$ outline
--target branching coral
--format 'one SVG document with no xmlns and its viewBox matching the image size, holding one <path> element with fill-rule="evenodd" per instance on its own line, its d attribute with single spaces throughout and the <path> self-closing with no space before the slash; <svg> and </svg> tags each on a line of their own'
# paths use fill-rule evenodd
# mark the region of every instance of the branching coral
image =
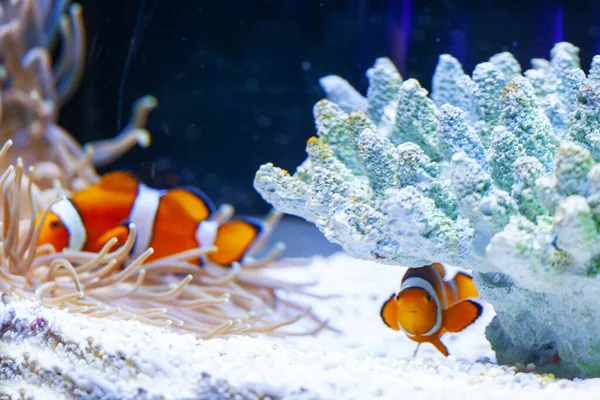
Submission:
<svg viewBox="0 0 600 400">
<path fill-rule="evenodd" d="M 256 174 L 255 187 L 276 209 L 314 221 L 327 238 L 357 257 L 416 267 L 436 260 L 473 269 L 480 294 L 493 304 L 498 316 L 487 332 L 501 362 L 549 362 L 556 350 L 561 359 L 558 367 L 564 375 L 600 376 L 600 320 L 598 268 L 600 257 L 599 202 L 600 144 L 600 56 L 594 57 L 588 77 L 580 68 L 579 48 L 565 42 L 554 45 L 550 60 L 532 59 L 533 68 L 521 74 L 521 67 L 510 53 L 501 53 L 476 66 L 471 76 L 465 74 L 459 62 L 449 55 L 441 55 L 433 80 L 431 96 L 415 79 L 403 80 L 389 59 L 379 59 L 367 73 L 370 85 L 365 98 L 341 78 L 325 77 L 321 82 L 330 100 L 322 100 L 313 108 L 318 136 L 307 141 L 308 158 L 293 175 L 270 164 L 263 165 Z"/>
<path fill-rule="evenodd" d="M 0 2 L 0 60 L 3 65 L 1 102 L 0 137 L 5 139 L 0 155 L 0 206 L 0 290 L 4 301 L 20 298 L 40 301 L 43 305 L 61 308 L 95 317 L 138 320 L 149 324 L 193 332 L 202 338 L 241 333 L 302 334 L 319 330 L 325 324 L 302 305 L 278 298 L 276 291 L 281 289 L 299 292 L 308 284 L 285 282 L 271 278 L 263 270 L 268 267 L 286 266 L 286 261 L 276 261 L 283 249 L 282 243 L 276 244 L 263 259 L 252 257 L 259 251 L 281 216 L 278 212 L 271 213 L 266 220 L 266 234 L 250 250 L 241 267 L 238 263 L 227 269 L 210 263 L 201 268 L 185 261 L 214 250 L 210 248 L 200 248 L 145 263 L 151 248 L 132 261 L 129 255 L 135 239 L 135 227 L 132 223 L 128 242 L 116 249 L 114 238 L 98 253 L 66 251 L 56 253 L 51 246 L 37 246 L 41 224 L 34 224 L 39 211 L 47 212 L 53 202 L 75 190 L 87 187 L 99 178 L 94 166 L 110 162 L 137 143 L 145 147 L 150 141 L 149 133 L 144 128 L 149 111 L 157 104 L 153 97 L 142 98 L 136 103 L 130 124 L 116 138 L 81 146 L 56 123 L 59 108 L 73 92 L 82 73 L 84 38 L 80 5 L 71 4 L 68 15 L 62 15 L 70 1 L 49 1 L 19 0 Z M 315 323 L 307 332 L 286 332 L 277 328 L 291 324 L 307 315 Z M 61 58 L 53 65 L 50 58 L 50 47 L 57 31 L 61 32 Z M 216 220 L 223 223 L 233 216 L 233 207 L 225 205 L 220 208 Z"/>
</svg>

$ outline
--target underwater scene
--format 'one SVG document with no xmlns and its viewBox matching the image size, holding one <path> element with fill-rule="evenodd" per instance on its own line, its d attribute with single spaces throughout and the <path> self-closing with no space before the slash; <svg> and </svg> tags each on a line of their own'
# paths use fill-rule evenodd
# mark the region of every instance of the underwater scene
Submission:
<svg viewBox="0 0 600 400">
<path fill-rule="evenodd" d="M 0 399 L 256 399 L 260 400 L 381 399 L 600 399 L 600 2 L 467 0 L 0 0 Z"/>
</svg>

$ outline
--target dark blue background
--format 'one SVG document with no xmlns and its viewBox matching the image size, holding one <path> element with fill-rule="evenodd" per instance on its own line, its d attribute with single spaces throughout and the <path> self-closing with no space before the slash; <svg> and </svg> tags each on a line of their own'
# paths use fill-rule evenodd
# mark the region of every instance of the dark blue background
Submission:
<svg viewBox="0 0 600 400">
<path fill-rule="evenodd" d="M 194 184 L 206 192 L 218 203 L 230 202 L 243 214 L 265 213 L 269 207 L 252 188 L 254 173 L 261 164 L 270 161 L 292 171 L 304 158 L 305 141 L 315 133 L 311 106 L 323 96 L 317 80 L 327 74 L 340 74 L 364 93 L 367 84 L 364 74 L 378 56 L 391 56 L 404 77 L 416 77 L 428 89 L 439 54 L 450 53 L 457 57 L 469 73 L 476 64 L 503 50 L 512 51 L 526 70 L 532 57 L 547 57 L 555 41 L 568 40 L 580 47 L 583 65 L 587 69 L 592 56 L 600 51 L 600 1 L 459 1 L 279 0 L 83 0 L 82 4 L 87 30 L 86 73 L 76 97 L 62 110 L 60 122 L 82 142 L 113 136 L 127 121 L 132 103 L 140 96 L 151 93 L 159 99 L 159 108 L 152 114 L 149 125 L 154 140 L 151 148 L 132 152 L 111 167 L 132 169 L 151 185 L 165 187 L 179 183 Z"/>
</svg>

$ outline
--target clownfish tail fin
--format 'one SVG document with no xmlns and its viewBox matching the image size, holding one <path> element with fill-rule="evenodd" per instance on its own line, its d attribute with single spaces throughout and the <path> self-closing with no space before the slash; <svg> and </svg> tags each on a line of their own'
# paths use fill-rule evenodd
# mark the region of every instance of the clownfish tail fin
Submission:
<svg viewBox="0 0 600 400">
<path fill-rule="evenodd" d="M 266 230 L 264 225 L 260 220 L 253 218 L 241 218 L 232 220 L 219 225 L 214 243 L 217 249 L 216 251 L 207 255 L 211 261 L 223 266 L 229 266 L 234 262 L 242 262 L 243 258 L 252 248 Z"/>
</svg>

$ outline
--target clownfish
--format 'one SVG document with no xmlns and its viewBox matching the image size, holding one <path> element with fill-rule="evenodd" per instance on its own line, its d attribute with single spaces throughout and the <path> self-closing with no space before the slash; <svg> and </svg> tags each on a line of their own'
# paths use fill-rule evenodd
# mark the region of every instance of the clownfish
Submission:
<svg viewBox="0 0 600 400">
<path fill-rule="evenodd" d="M 452 279 L 446 279 L 447 272 L 444 266 L 438 262 L 421 267 L 408 269 L 401 281 L 400 291 L 389 298 L 382 306 L 380 315 L 386 325 L 396 331 L 401 330 L 412 340 L 418 343 L 415 355 L 421 343 L 430 343 L 445 356 L 449 354 L 445 345 L 441 342 L 440 337 L 446 332 L 459 332 L 477 320 L 482 315 L 483 307 L 477 300 L 479 295 L 473 283 L 473 277 L 460 270 Z"/>
<path fill-rule="evenodd" d="M 192 187 L 184 187 L 167 190 L 158 190 L 145 185 L 127 172 L 117 171 L 106 174 L 93 186 L 75 193 L 69 198 L 63 198 L 52 205 L 41 229 L 38 245 L 52 244 L 57 252 L 66 248 L 94 252 L 98 251 L 113 237 L 117 238 L 117 246 L 122 246 L 129 236 L 129 223 L 135 223 L 136 238 L 130 255 L 135 258 L 151 246 L 154 250 L 146 262 L 198 247 L 217 246 L 217 251 L 207 254 L 206 258 L 220 265 L 227 266 L 236 261 L 241 261 L 246 253 L 264 231 L 264 226 L 260 221 L 249 218 L 233 220 L 222 224 L 210 219 L 215 211 L 214 205 L 202 192 Z M 204 260 L 189 260 L 202 265 Z M 36 222 L 40 222 L 41 212 Z"/>
</svg>

